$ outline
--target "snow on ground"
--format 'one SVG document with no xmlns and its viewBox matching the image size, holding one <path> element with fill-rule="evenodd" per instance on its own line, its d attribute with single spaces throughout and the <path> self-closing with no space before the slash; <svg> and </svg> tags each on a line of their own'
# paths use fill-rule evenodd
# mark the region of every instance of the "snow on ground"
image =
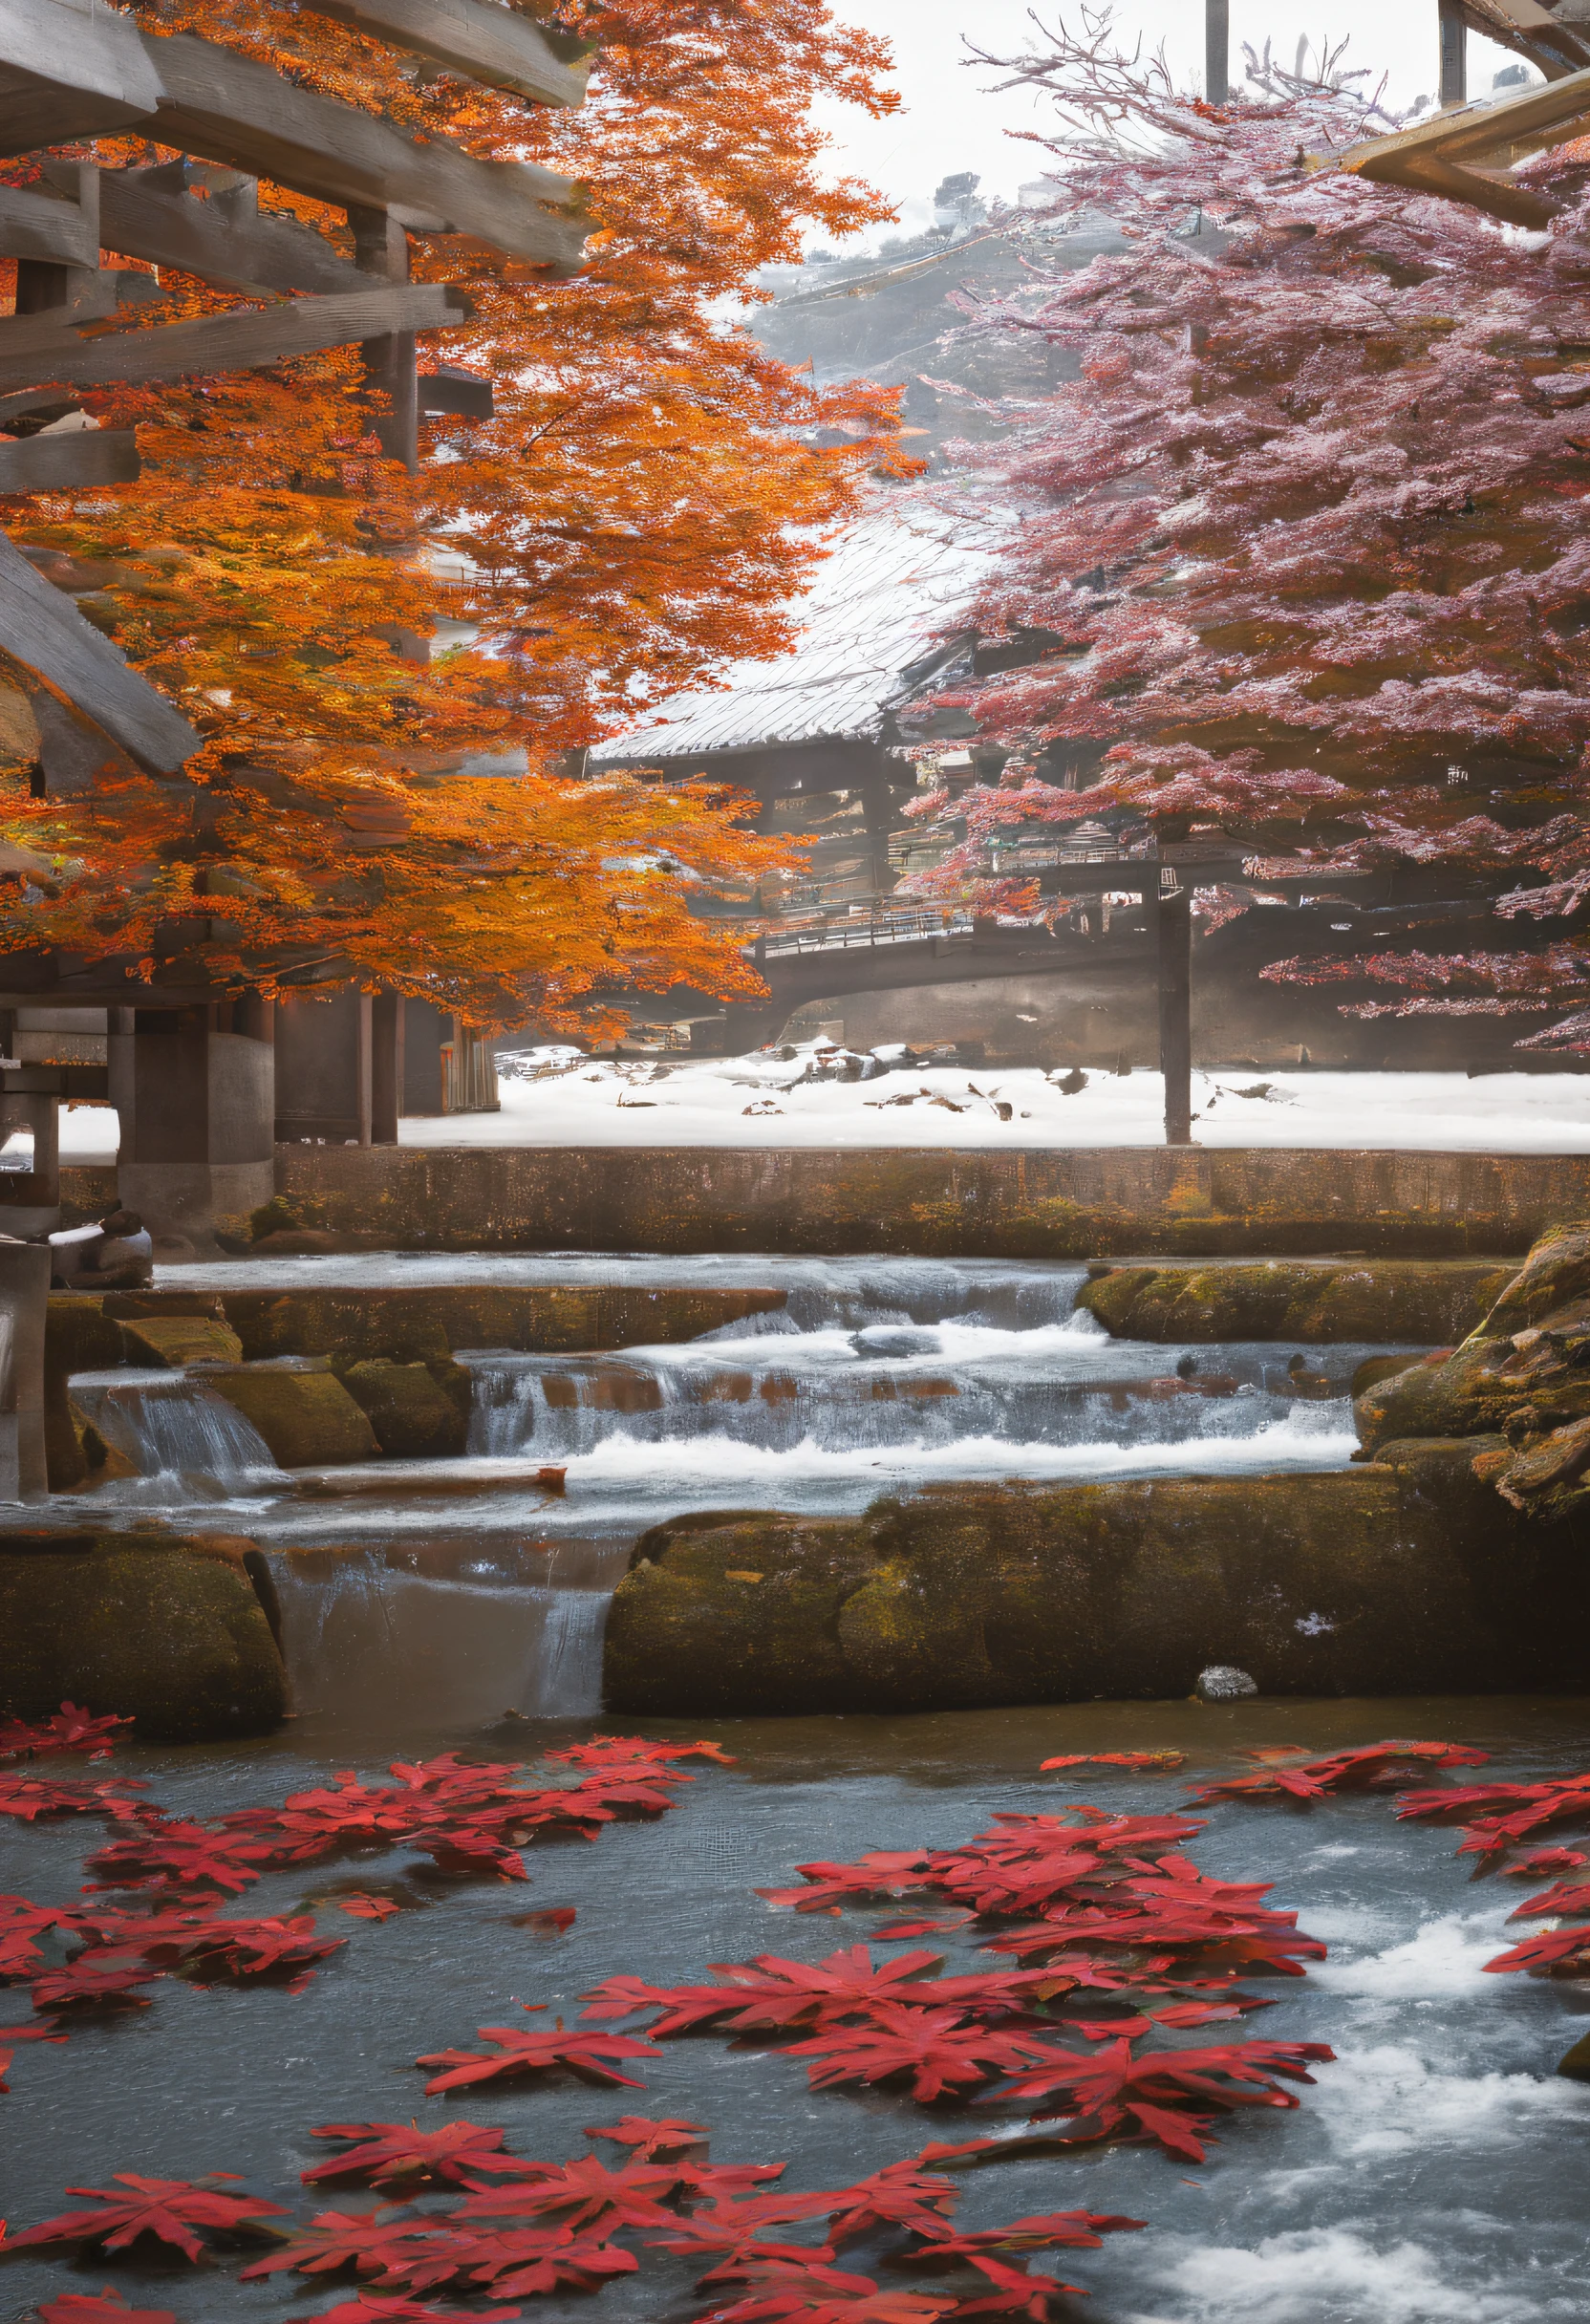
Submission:
<svg viewBox="0 0 1590 2324">
<path fill-rule="evenodd" d="M 548 1049 L 503 1061 L 500 1113 L 404 1119 L 399 1135 L 404 1146 L 958 1147 L 988 1148 L 1149 1147 L 1163 1143 L 1163 1087 L 1158 1073 L 1086 1071 L 1084 1087 L 1065 1089 L 1073 1071 L 890 1064 L 891 1053 L 861 1060 L 809 1043 L 782 1058 L 767 1050 L 734 1059 L 624 1062 Z M 1233 1070 L 1193 1075 L 1194 1142 L 1208 1147 L 1461 1151 L 1524 1153 L 1590 1153 L 1590 1075 L 1391 1073 Z M 115 1160 L 116 1116 L 106 1108 L 78 1106 L 61 1114 L 61 1159 L 75 1163 Z M 834 1073 L 865 1069 L 872 1078 L 841 1080 Z"/>
</svg>

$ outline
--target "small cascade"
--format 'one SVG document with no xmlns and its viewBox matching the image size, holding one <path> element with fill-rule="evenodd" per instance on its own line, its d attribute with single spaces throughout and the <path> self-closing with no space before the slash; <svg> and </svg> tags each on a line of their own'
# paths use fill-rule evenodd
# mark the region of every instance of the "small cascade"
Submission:
<svg viewBox="0 0 1590 2324">
<path fill-rule="evenodd" d="M 550 1551 L 463 1537 L 388 1547 L 360 1546 L 345 1550 L 274 1551 L 269 1562 L 282 1611 L 283 1649 L 298 1711 L 376 1720 L 400 1702 L 417 1724 L 437 1729 L 489 1720 L 506 1713 L 527 1716 L 590 1714 L 599 1709 L 602 1636 L 608 1603 L 628 1559 L 625 1544 L 563 1541 Z"/>
<path fill-rule="evenodd" d="M 75 1376 L 72 1396 L 112 1449 L 133 1462 L 138 1479 L 117 1478 L 99 1489 L 101 1498 L 161 1505 L 246 1499 L 281 1491 L 289 1481 L 257 1431 L 232 1404 L 200 1381 L 165 1372 L 115 1371 Z"/>
</svg>

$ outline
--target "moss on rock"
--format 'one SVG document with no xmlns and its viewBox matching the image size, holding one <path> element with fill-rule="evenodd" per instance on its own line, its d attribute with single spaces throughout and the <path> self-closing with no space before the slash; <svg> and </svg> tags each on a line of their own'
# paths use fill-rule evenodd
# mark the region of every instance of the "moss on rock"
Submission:
<svg viewBox="0 0 1590 2324">
<path fill-rule="evenodd" d="M 1399 1468 L 1363 1467 L 1349 1474 L 1160 1480 L 1051 1488 L 949 1486 L 877 1506 L 860 1519 L 809 1525 L 766 1515 L 655 1530 L 615 1596 L 606 1639 L 606 1704 L 612 1711 L 675 1715 L 937 1710 L 993 1704 L 1184 1695 L 1206 1664 L 1232 1661 L 1253 1673 L 1262 1692 L 1329 1694 L 1495 1689 L 1572 1682 L 1575 1626 L 1590 1609 L 1585 1530 L 1528 1526 L 1473 1475 L 1466 1443 Z"/>
<path fill-rule="evenodd" d="M 222 1538 L 184 1538 L 154 1525 L 124 1533 L 0 1535 L 0 1631 L 7 1644 L 0 1668 L 0 1707 L 8 1715 L 40 1718 L 66 1699 L 137 1719 L 139 1733 L 157 1739 L 202 1740 L 266 1732 L 281 1719 L 287 1707 L 287 1676 L 265 1611 L 243 1561 L 251 1545 Z"/>
<path fill-rule="evenodd" d="M 178 1370 L 195 1363 L 242 1363 L 244 1350 L 238 1335 L 217 1314 L 213 1316 L 170 1316 L 129 1319 L 121 1325 L 128 1362 L 134 1365 L 160 1366 Z"/>
<path fill-rule="evenodd" d="M 1509 1282 L 1510 1267 L 1486 1260 L 1373 1261 L 1275 1260 L 1184 1267 L 1101 1265 L 1077 1301 L 1115 1336 L 1168 1343 L 1285 1340 L 1311 1342 L 1395 1341 L 1451 1344 L 1472 1330 Z"/>
<path fill-rule="evenodd" d="M 244 1414 L 265 1441 L 279 1468 L 341 1466 L 376 1456 L 381 1449 L 369 1418 L 339 1380 L 325 1366 L 263 1364 L 205 1368 L 204 1381 Z"/>
<path fill-rule="evenodd" d="M 467 1435 L 466 1414 L 421 1363 L 401 1364 L 378 1358 L 356 1363 L 340 1370 L 341 1383 L 369 1420 L 383 1454 L 405 1458 L 452 1457 L 464 1452 Z"/>
</svg>

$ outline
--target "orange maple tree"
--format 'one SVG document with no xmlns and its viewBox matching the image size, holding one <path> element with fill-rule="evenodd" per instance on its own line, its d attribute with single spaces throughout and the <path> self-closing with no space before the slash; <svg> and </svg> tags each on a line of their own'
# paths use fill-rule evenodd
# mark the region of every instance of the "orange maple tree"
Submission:
<svg viewBox="0 0 1590 2324">
<path fill-rule="evenodd" d="M 111 492 L 0 502 L 4 523 L 206 737 L 204 751 L 174 783 L 126 776 L 79 798 L 31 800 L 20 763 L 0 775 L 0 823 L 53 862 L 52 894 L 0 897 L 0 950 L 48 942 L 267 991 L 354 979 L 433 999 L 481 1023 L 611 1022 L 615 989 L 758 990 L 730 931 L 691 910 L 692 898 L 756 880 L 788 849 L 747 829 L 748 803 L 711 786 L 569 781 L 566 757 L 731 656 L 775 650 L 790 634 L 789 599 L 878 466 L 901 468 L 892 395 L 864 385 L 825 395 L 720 318 L 766 263 L 792 255 L 806 221 L 841 235 L 886 212 L 867 186 L 821 183 L 820 97 L 888 110 L 881 45 L 835 23 L 819 0 L 568 0 L 555 29 L 597 49 L 587 106 L 558 111 L 439 75 L 338 25 L 269 0 L 132 0 L 148 32 L 198 32 L 422 136 L 444 136 L 482 157 L 531 159 L 582 182 L 593 223 L 582 273 L 565 281 L 445 238 L 413 243 L 415 275 L 467 284 L 472 320 L 421 340 L 421 363 L 464 364 L 493 380 L 494 418 L 426 420 L 416 477 L 380 452 L 356 348 L 301 358 L 250 374 L 96 393 L 88 406 L 104 424 L 138 426 L 142 477 Z M 163 269 L 160 320 L 237 306 L 238 296 Z M 353 249 L 344 215 L 266 183 L 260 197 Z M 162 161 L 165 150 L 122 138 L 89 150 L 109 163 Z M 529 772 L 510 779 L 464 771 L 472 756 L 523 751 Z"/>
</svg>

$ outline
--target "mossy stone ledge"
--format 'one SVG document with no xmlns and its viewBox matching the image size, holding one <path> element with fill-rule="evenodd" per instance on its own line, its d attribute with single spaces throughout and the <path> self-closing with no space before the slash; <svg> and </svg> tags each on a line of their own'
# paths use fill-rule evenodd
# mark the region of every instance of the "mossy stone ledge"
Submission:
<svg viewBox="0 0 1590 2324">
<path fill-rule="evenodd" d="M 612 1603 L 605 1652 L 605 1705 L 610 1713 L 691 1716 L 831 1711 L 910 1711 L 1025 1703 L 1187 1696 L 1205 1664 L 1230 1661 L 1252 1672 L 1263 1693 L 1334 1695 L 1580 1686 L 1579 1626 L 1590 1612 L 1590 1526 L 1532 1527 L 1472 1474 L 1467 1443 L 1426 1449 L 1406 1467 L 1366 1465 L 1345 1474 L 1168 1479 L 1062 1487 L 946 1486 L 876 1506 L 860 1519 L 809 1522 L 777 1515 L 698 1517 L 646 1536 Z"/>
<path fill-rule="evenodd" d="M 1315 1344 L 1387 1341 L 1450 1346 L 1471 1333 L 1516 1274 L 1515 1261 L 1489 1259 L 1364 1259 L 1230 1261 L 1208 1265 L 1097 1264 L 1077 1302 L 1114 1336 L 1164 1343 L 1296 1341 Z"/>
<path fill-rule="evenodd" d="M 39 1719 L 67 1700 L 135 1718 L 139 1734 L 149 1739 L 197 1741 L 266 1733 L 282 1719 L 288 1705 L 287 1675 L 264 1602 L 249 1569 L 263 1560 L 254 1543 L 230 1535 L 179 1535 L 160 1525 L 140 1525 L 128 1531 L 29 1532 L 17 1528 L 0 1534 L 0 1711 L 11 1716 Z"/>
</svg>

